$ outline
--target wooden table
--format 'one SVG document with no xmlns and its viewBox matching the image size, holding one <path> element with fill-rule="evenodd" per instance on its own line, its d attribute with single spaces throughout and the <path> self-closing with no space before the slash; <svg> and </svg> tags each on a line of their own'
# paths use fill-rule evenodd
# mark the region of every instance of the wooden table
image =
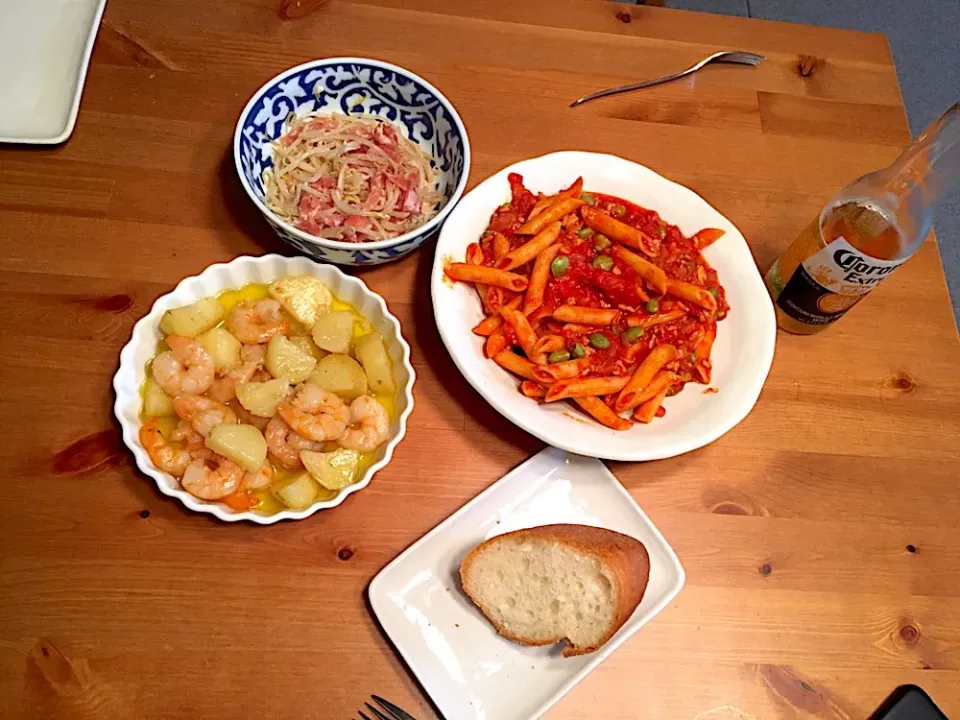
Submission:
<svg viewBox="0 0 960 720">
<path fill-rule="evenodd" d="M 181 278 L 240 254 L 283 250 L 240 189 L 229 150 L 236 117 L 252 91 L 278 71 L 317 56 L 363 54 L 407 66 L 446 92 L 468 125 L 473 151 L 472 185 L 513 161 L 564 148 L 612 152 L 642 163 L 697 191 L 741 228 L 764 270 L 840 185 L 894 159 L 909 135 L 888 44 L 877 35 L 575 0 L 334 0 L 301 20 L 281 21 L 272 0 L 127 0 L 107 5 L 75 134 L 62 148 L 0 150 L 0 349 L 2 442 L 0 489 L 0 716 L 15 718 L 346 718 L 375 691 L 423 718 L 436 716 L 363 601 L 366 583 L 396 554 L 542 445 L 498 417 L 459 376 L 434 328 L 427 282 L 431 250 L 361 275 L 401 319 L 419 375 L 408 437 L 369 488 L 340 507 L 300 522 L 258 527 L 191 514 L 134 470 L 112 417 L 110 380 L 133 323 Z M 925 686 L 948 714 L 960 714 L 960 470 L 960 350 L 937 251 L 932 237 L 915 258 L 837 326 L 815 337 L 779 336 L 774 366 L 757 406 L 746 420 L 708 448 L 666 461 L 611 467 L 677 550 L 689 578 L 677 600 L 557 705 L 549 718 L 863 718 L 898 684 Z M 597 88 L 666 73 L 723 47 L 757 51 L 770 57 L 759 69 L 715 68 L 688 81 L 570 110 L 569 100 Z"/>
</svg>

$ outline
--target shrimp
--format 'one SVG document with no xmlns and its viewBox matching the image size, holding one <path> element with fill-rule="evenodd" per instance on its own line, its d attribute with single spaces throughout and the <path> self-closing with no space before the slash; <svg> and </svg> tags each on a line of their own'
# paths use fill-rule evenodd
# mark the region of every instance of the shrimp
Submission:
<svg viewBox="0 0 960 720">
<path fill-rule="evenodd" d="M 139 440 L 153 463 L 160 470 L 178 478 L 183 476 L 192 459 L 189 450 L 182 448 L 176 448 L 170 445 L 164 437 L 158 426 L 158 421 L 156 417 L 140 427 Z"/>
<path fill-rule="evenodd" d="M 318 441 L 336 440 L 343 434 L 350 420 L 350 412 L 340 397 L 329 391 L 309 383 L 303 383 L 296 388 L 296 393 L 292 401 L 281 402 L 276 409 L 283 419 L 294 431 L 311 440 Z"/>
<path fill-rule="evenodd" d="M 305 450 L 317 451 L 322 449 L 322 443 L 315 442 L 300 435 L 290 428 L 278 414 L 269 421 L 264 432 L 264 436 L 271 455 L 280 465 L 288 469 L 297 469 L 301 467 L 302 463 L 299 456 L 300 451 Z"/>
<path fill-rule="evenodd" d="M 274 473 L 273 467 L 266 461 L 257 472 L 246 472 L 243 477 L 242 484 L 242 488 L 246 490 L 253 490 L 262 488 L 268 486 L 273 481 Z"/>
<path fill-rule="evenodd" d="M 252 344 L 266 343 L 276 334 L 287 334 L 291 324 L 283 318 L 280 303 L 273 299 L 265 298 L 254 302 L 243 301 L 237 304 L 226 318 L 226 325 L 228 330 L 243 343 Z"/>
<path fill-rule="evenodd" d="M 214 380 L 209 390 L 208 395 L 219 402 L 228 403 L 236 397 L 236 389 L 239 384 L 251 381 L 260 368 L 258 364 L 247 363 L 228 371 L 223 375 Z"/>
<path fill-rule="evenodd" d="M 225 405 L 203 396 L 180 395 L 172 400 L 174 410 L 181 419 L 188 421 L 196 432 L 205 437 L 217 426 L 224 423 L 237 424 L 237 418 L 234 412 Z"/>
<path fill-rule="evenodd" d="M 350 427 L 336 442 L 342 447 L 357 450 L 361 452 L 371 452 L 381 445 L 388 437 L 390 420 L 388 413 L 384 406 L 371 396 L 366 395 L 356 398 L 350 405 Z"/>
<path fill-rule="evenodd" d="M 171 335 L 165 339 L 171 349 L 160 354 L 153 360 L 152 370 L 155 381 L 171 397 L 182 395 L 200 395 L 209 389 L 214 379 L 215 371 L 214 359 L 206 348 L 195 340 L 181 336 Z"/>
<path fill-rule="evenodd" d="M 171 433 L 170 439 L 174 441 L 182 442 L 194 458 L 200 453 L 207 452 L 204 443 L 204 437 L 194 430 L 193 426 L 185 420 L 181 419 L 178 425 Z"/>
<path fill-rule="evenodd" d="M 263 432 L 267 426 L 270 419 L 252 414 L 241 405 L 238 400 L 235 399 L 226 404 L 228 408 L 232 410 L 237 417 L 239 422 L 243 424 L 253 425 Z"/>
<path fill-rule="evenodd" d="M 188 492 L 198 498 L 206 500 L 218 500 L 233 494 L 240 486 L 244 476 L 244 471 L 242 467 L 224 457 L 215 454 L 208 458 L 198 458 L 189 463 L 180 481 L 183 488 Z"/>
</svg>

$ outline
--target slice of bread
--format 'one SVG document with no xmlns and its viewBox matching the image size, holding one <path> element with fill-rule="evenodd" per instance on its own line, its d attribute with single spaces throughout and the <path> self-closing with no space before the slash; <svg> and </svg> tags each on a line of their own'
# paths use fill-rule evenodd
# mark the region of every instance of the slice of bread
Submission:
<svg viewBox="0 0 960 720">
<path fill-rule="evenodd" d="M 596 651 L 622 626 L 639 604 L 649 580 L 649 556 L 643 544 L 634 538 L 605 529 L 573 524 L 541 526 L 512 532 L 485 541 L 471 551 L 461 563 L 460 574 L 464 591 L 504 637 L 528 645 L 546 645 L 565 640 L 564 657 Z"/>
</svg>

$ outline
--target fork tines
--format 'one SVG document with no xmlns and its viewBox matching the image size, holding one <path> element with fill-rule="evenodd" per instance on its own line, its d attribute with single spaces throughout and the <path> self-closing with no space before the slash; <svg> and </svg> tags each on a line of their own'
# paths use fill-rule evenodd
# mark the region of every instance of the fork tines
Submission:
<svg viewBox="0 0 960 720">
<path fill-rule="evenodd" d="M 405 711 L 392 703 L 376 695 L 371 695 L 372 699 L 386 714 L 369 703 L 365 701 L 365 706 L 369 711 L 373 713 L 372 717 L 361 710 L 358 711 L 362 720 L 417 720 Z"/>
</svg>

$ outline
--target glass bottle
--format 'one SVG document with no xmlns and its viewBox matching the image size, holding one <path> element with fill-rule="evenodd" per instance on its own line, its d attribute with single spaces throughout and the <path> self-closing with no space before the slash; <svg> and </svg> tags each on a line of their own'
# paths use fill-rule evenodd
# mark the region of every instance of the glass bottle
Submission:
<svg viewBox="0 0 960 720">
<path fill-rule="evenodd" d="M 764 280 L 774 301 L 779 327 L 791 333 L 810 334 L 820 331 L 840 318 L 917 250 L 930 230 L 933 208 L 937 200 L 960 181 L 960 103 L 956 103 L 927 128 L 889 167 L 867 174 L 843 188 L 770 268 Z"/>
</svg>

